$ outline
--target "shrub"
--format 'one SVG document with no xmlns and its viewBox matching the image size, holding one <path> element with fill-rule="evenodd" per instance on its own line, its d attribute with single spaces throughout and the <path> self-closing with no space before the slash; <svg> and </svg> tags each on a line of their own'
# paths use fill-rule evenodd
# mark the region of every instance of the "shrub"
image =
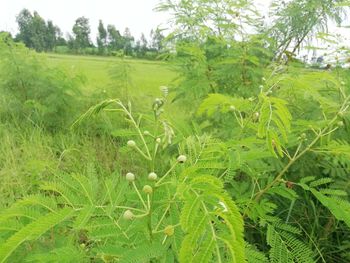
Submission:
<svg viewBox="0 0 350 263">
<path fill-rule="evenodd" d="M 57 67 L 50 67 L 46 65 L 42 57 L 27 49 L 21 44 L 15 43 L 5 34 L 0 34 L 0 71 L 1 111 L 1 118 L 16 118 L 28 120 L 36 125 L 42 126 L 49 130 L 55 130 L 66 126 L 74 117 L 78 105 L 79 87 L 82 81 L 80 77 L 71 73 L 66 72 L 62 69 Z"/>
</svg>

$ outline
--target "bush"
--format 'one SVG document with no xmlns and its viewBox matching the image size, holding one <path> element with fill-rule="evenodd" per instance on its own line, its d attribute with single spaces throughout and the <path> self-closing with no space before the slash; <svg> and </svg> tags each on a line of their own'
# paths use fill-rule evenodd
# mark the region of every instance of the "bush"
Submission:
<svg viewBox="0 0 350 263">
<path fill-rule="evenodd" d="M 1 110 L 0 114 L 1 118 L 16 118 L 29 120 L 36 125 L 42 126 L 46 129 L 50 130 L 54 130 L 65 127 L 74 117 L 78 103 L 79 87 L 82 83 L 82 78 L 73 74 L 66 72 L 62 69 L 57 67 L 48 67 L 40 56 L 29 50 L 22 44 L 14 43 L 5 33 L 0 36 L 0 72 Z"/>
</svg>

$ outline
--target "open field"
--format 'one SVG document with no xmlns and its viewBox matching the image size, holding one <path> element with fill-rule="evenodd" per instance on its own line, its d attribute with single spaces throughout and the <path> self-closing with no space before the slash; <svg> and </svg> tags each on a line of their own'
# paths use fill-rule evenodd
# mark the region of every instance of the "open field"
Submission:
<svg viewBox="0 0 350 263">
<path fill-rule="evenodd" d="M 164 62 L 141 60 L 131 59 L 127 59 L 123 62 L 119 58 L 88 56 L 60 55 L 55 54 L 47 54 L 49 64 L 56 66 L 60 66 L 80 72 L 87 78 L 86 89 L 84 92 L 94 92 L 113 89 L 113 81 L 110 72 L 115 64 L 119 63 L 127 63 L 130 67 L 131 80 L 130 91 L 134 96 L 155 96 L 159 94 L 159 87 L 164 85 L 166 86 L 174 80 L 176 76 L 170 65 Z"/>
</svg>

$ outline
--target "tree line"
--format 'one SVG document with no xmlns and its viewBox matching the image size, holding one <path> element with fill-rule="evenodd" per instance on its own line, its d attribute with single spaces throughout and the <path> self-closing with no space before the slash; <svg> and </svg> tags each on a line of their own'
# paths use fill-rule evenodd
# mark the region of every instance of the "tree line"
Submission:
<svg viewBox="0 0 350 263">
<path fill-rule="evenodd" d="M 48 52 L 69 53 L 80 54 L 103 55 L 123 55 L 144 58 L 156 58 L 161 52 L 163 48 L 162 43 L 164 36 L 159 28 L 152 29 L 148 40 L 143 32 L 139 39 L 135 39 L 128 27 L 121 33 L 112 23 L 105 26 L 102 20 L 99 20 L 97 37 L 96 38 L 96 46 L 91 39 L 91 27 L 88 18 L 83 16 L 76 19 L 72 29 L 72 34 L 68 34 L 65 38 L 59 27 L 50 20 L 46 20 L 40 16 L 35 10 L 32 14 L 28 9 L 23 9 L 16 17 L 19 31 L 14 38 L 15 41 L 22 42 L 28 47 L 34 49 L 39 52 Z"/>
</svg>

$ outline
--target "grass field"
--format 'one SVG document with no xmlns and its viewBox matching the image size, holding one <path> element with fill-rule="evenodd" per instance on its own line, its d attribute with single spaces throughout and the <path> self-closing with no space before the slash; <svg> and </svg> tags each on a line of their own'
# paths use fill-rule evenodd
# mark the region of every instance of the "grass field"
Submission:
<svg viewBox="0 0 350 263">
<path fill-rule="evenodd" d="M 50 135 L 38 129 L 29 128 L 18 133 L 14 124 L 8 127 L 3 125 L 1 131 L 2 142 L 0 149 L 4 158 L 0 158 L 1 163 L 0 174 L 3 180 L 0 188 L 0 192 L 4 199 L 0 204 L 6 203 L 5 198 L 10 203 L 23 193 L 31 192 L 36 183 L 32 182 L 53 175 L 62 164 L 63 154 L 67 160 L 71 158 L 83 158 L 91 160 L 97 160 L 101 163 L 105 160 L 113 160 L 113 146 L 103 146 L 99 144 L 109 144 L 108 140 L 93 140 L 89 143 L 89 138 L 77 135 L 73 132 L 67 135 L 63 134 Z M 135 104 L 139 102 L 143 103 L 139 109 L 149 110 L 155 97 L 160 95 L 160 86 L 171 84 L 176 76 L 170 65 L 163 62 L 157 62 L 141 60 L 122 60 L 118 58 L 48 54 L 43 54 L 49 66 L 60 66 L 66 70 L 80 74 L 85 81 L 81 89 L 82 95 L 82 100 L 88 100 L 79 114 L 84 114 L 88 107 L 106 99 L 123 97 L 120 83 L 111 76 L 119 69 L 115 67 L 121 63 L 127 64 L 130 74 L 128 87 L 131 101 Z M 103 151 L 98 149 L 97 144 L 107 152 L 110 147 L 111 157 L 102 156 Z M 69 169 L 77 166 L 76 161 Z M 96 152 L 87 149 L 92 149 L 96 148 Z M 89 148 L 84 149 L 85 145 Z"/>
<path fill-rule="evenodd" d="M 177 80 L 175 69 L 171 64 L 165 62 L 130 59 L 123 60 L 119 58 L 105 57 L 84 56 L 48 54 L 47 58 L 49 65 L 63 67 L 68 70 L 72 70 L 77 73 L 80 73 L 86 80 L 82 91 L 84 95 L 92 98 L 92 105 L 105 99 L 120 98 L 125 98 L 124 87 L 120 76 L 113 77 L 113 75 L 117 75 L 121 65 L 126 64 L 130 73 L 129 77 L 128 89 L 129 99 L 137 110 L 146 111 L 150 110 L 152 104 L 155 98 L 161 95 L 160 86 L 173 86 Z M 175 124 L 174 126 L 181 128 L 186 126 L 185 123 L 188 115 L 183 107 L 176 104 L 168 103 L 165 106 L 165 115 L 168 120 Z M 169 96 L 169 102 L 174 98 L 172 92 Z M 188 132 L 182 130 L 178 132 Z"/>
<path fill-rule="evenodd" d="M 101 90 L 108 90 L 113 89 L 113 81 L 110 73 L 114 65 L 122 62 L 121 58 L 104 57 L 82 56 L 49 54 L 47 55 L 49 63 L 55 66 L 59 65 L 83 74 L 87 79 L 86 88 L 85 92 L 95 92 Z M 156 96 L 159 92 L 159 87 L 163 85 L 167 85 L 175 79 L 176 75 L 169 65 L 164 62 L 141 60 L 134 60 L 130 59 L 123 62 L 130 66 L 130 80 L 131 78 L 130 92 L 137 96 L 142 94 L 150 96 Z"/>
</svg>

